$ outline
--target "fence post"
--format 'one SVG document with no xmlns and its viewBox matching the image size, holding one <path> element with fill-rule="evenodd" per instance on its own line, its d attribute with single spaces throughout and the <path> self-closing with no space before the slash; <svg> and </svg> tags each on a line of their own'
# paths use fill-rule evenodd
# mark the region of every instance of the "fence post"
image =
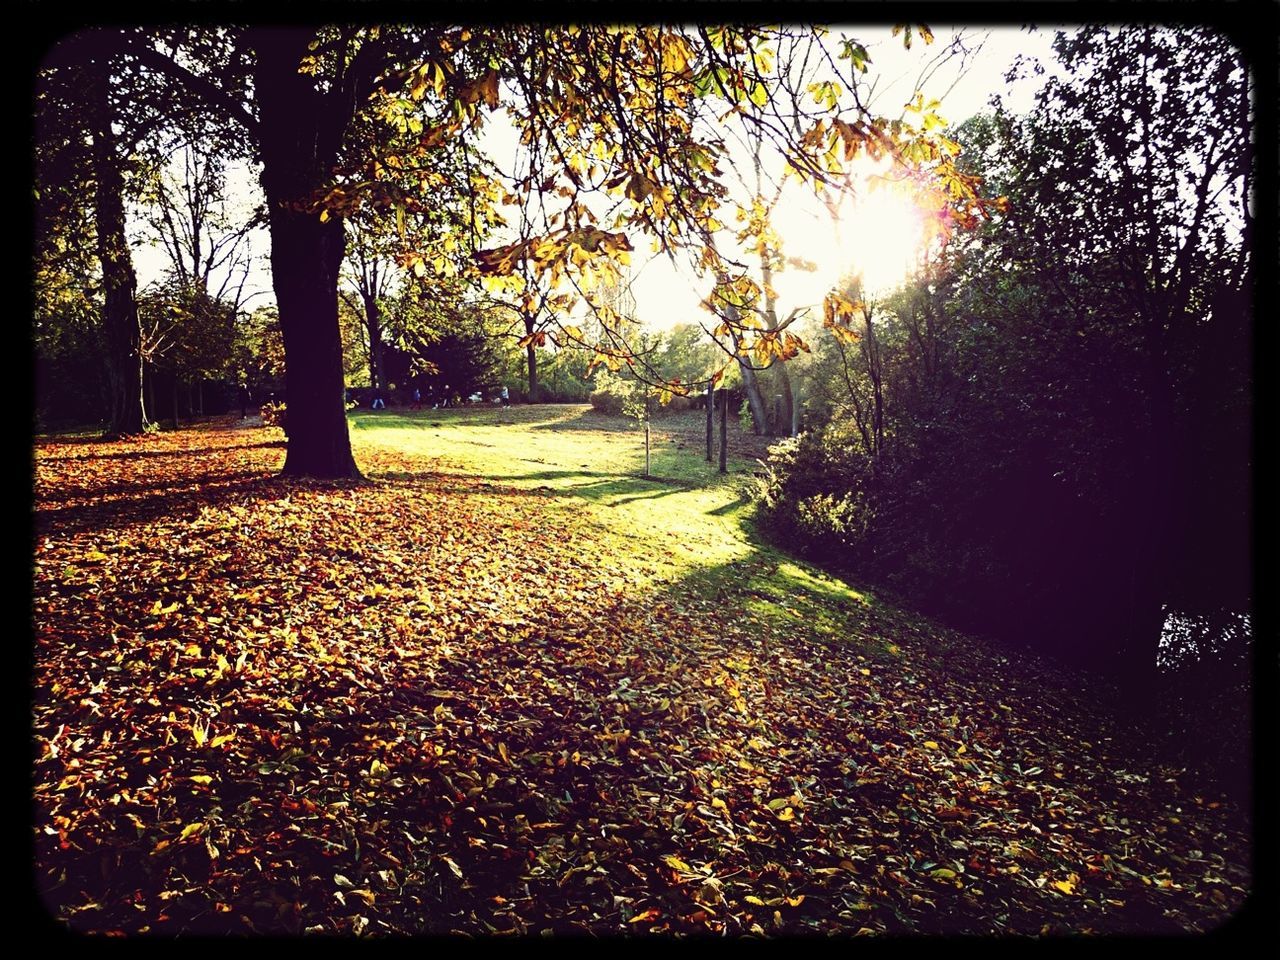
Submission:
<svg viewBox="0 0 1280 960">
<path fill-rule="evenodd" d="M 713 462 L 713 428 L 714 388 L 710 381 L 707 386 L 706 401 L 706 462 Z"/>
<path fill-rule="evenodd" d="M 727 473 L 727 410 L 728 398 L 727 393 L 723 388 L 720 392 L 721 396 L 720 435 L 719 464 L 719 472 Z"/>
</svg>

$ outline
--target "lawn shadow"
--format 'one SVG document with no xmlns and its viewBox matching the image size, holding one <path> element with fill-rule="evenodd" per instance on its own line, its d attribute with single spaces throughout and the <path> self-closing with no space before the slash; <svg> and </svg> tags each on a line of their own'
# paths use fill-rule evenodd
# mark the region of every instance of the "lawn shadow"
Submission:
<svg viewBox="0 0 1280 960">
<path fill-rule="evenodd" d="M 43 509 L 37 502 L 33 523 L 37 535 L 66 537 L 82 532 L 118 529 L 141 523 L 168 520 L 179 522 L 194 519 L 203 509 L 254 500 L 273 500 L 285 497 L 302 488 L 316 486 L 256 470 L 221 475 L 218 479 L 205 481 L 195 478 L 186 481 L 134 487 L 117 499 Z"/>
<path fill-rule="evenodd" d="M 82 455 L 54 455 L 39 457 L 40 462 L 111 460 L 134 460 L 191 456 L 226 453 L 242 450 L 270 448 L 287 448 L 287 440 L 281 439 L 248 444 L 238 444 L 190 449 L 120 451 Z M 67 441 L 55 440 L 59 445 Z"/>
</svg>

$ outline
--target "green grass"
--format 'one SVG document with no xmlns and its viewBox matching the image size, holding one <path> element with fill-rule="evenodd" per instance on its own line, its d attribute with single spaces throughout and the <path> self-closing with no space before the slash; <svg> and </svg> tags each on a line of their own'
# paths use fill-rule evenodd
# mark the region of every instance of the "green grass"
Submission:
<svg viewBox="0 0 1280 960">
<path fill-rule="evenodd" d="M 355 439 L 437 461 L 438 470 L 547 498 L 548 510 L 574 510 L 576 522 L 589 525 L 600 548 L 625 561 L 638 588 L 680 582 L 703 598 L 737 605 L 753 617 L 781 631 L 842 642 L 867 640 L 850 624 L 875 603 L 874 598 L 766 544 L 755 530 L 749 493 L 756 461 L 730 457 L 726 475 L 705 460 L 705 446 L 686 432 L 669 432 L 659 420 L 651 429 L 651 478 L 643 478 L 644 432 L 631 420 L 597 414 L 585 405 L 540 405 L 527 407 L 352 413 L 350 419 Z"/>
</svg>

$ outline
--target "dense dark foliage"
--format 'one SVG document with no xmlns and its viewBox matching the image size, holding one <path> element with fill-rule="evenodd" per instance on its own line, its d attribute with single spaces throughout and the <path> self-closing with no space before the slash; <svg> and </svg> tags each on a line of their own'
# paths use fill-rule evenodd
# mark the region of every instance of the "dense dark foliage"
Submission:
<svg viewBox="0 0 1280 960">
<path fill-rule="evenodd" d="M 1244 72 L 1224 38 L 1205 32 L 1098 28 L 1058 37 L 1057 53 L 1073 79 L 1049 81 L 1032 116 L 1017 119 L 1000 110 L 969 122 L 961 133 L 972 168 L 1012 201 L 1009 214 L 947 250 L 927 276 L 876 305 L 875 342 L 826 342 L 817 360 L 822 425 L 775 450 L 764 484 L 765 515 L 775 534 L 966 626 L 982 628 L 1119 676 L 1140 694 L 1155 672 L 1157 643 L 1167 610 L 1247 609 L 1250 599 L 1250 211 L 1246 208 L 1249 150 Z M 882 404 L 883 426 L 872 422 Z"/>
</svg>

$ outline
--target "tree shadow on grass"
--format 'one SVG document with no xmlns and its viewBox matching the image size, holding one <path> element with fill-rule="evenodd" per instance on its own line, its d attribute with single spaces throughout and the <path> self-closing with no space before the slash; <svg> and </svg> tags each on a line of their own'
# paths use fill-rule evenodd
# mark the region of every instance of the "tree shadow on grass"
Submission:
<svg viewBox="0 0 1280 960">
<path fill-rule="evenodd" d="M 196 518 L 203 509 L 254 500 L 273 500 L 283 498 L 302 489 L 314 489 L 318 484 L 300 482 L 258 470 L 247 470 L 218 476 L 217 480 L 206 480 L 196 477 L 150 485 L 122 485 L 115 490 L 125 494 L 114 499 L 67 506 L 44 508 L 38 502 L 34 515 L 35 532 L 39 536 L 69 537 L 82 532 L 103 531 L 156 521 L 184 522 Z M 111 488 L 106 487 L 91 491 L 95 495 L 110 493 Z M 336 482 L 330 485 L 336 489 L 351 486 L 346 482 Z"/>
<path fill-rule="evenodd" d="M 279 439 L 249 444 L 235 444 L 189 449 L 155 450 L 132 450 L 97 453 L 82 455 L 51 455 L 39 457 L 39 462 L 85 461 L 106 460 L 143 460 L 155 458 L 170 458 L 230 453 L 242 450 L 273 448 L 285 449 L 288 442 L 284 439 Z M 55 440 L 60 446 L 67 441 Z"/>
<path fill-rule="evenodd" d="M 521 823 L 542 823 L 538 844 L 566 852 L 584 825 L 607 824 L 617 850 L 583 861 L 592 871 L 560 869 L 531 878 L 484 843 L 448 849 L 464 876 L 485 878 L 469 889 L 451 886 L 449 908 L 488 917 L 492 899 L 520 894 L 526 921 L 566 932 L 586 929 L 541 911 L 635 886 L 629 863 L 716 863 L 730 901 L 761 895 L 774 863 L 804 863 L 805 892 L 779 922 L 788 933 L 866 927 L 900 933 L 1036 933 L 1048 921 L 1058 929 L 1150 933 L 1187 932 L 1167 910 L 1176 894 L 1130 885 L 1124 877 L 1090 876 L 1132 904 L 1121 911 L 1039 890 L 1009 872 L 983 871 L 981 900 L 929 872 L 956 857 L 957 840 L 983 860 L 1004 857 L 1009 839 L 1056 863 L 1051 828 L 1073 827 L 1083 855 L 1101 857 L 1111 841 L 1105 827 L 1123 816 L 1137 825 L 1155 823 L 1190 796 L 1173 781 L 1151 777 L 1130 790 L 1105 790 L 1111 764 L 1142 771 L 1143 759 L 1107 714 L 1102 697 L 1086 704 L 1068 682 L 1059 686 L 1036 662 L 1006 662 L 996 671 L 990 646 L 959 641 L 945 630 L 921 635 L 916 617 L 858 602 L 839 612 L 840 629 L 819 636 L 787 609 L 799 600 L 828 604 L 838 585 L 814 584 L 807 573 L 779 576 L 779 553 L 765 550 L 736 561 L 703 567 L 659 589 L 616 597 L 591 606 L 529 612 L 519 645 L 481 632 L 468 638 L 467 654 L 434 664 L 428 683 L 395 664 L 389 687 L 400 709 L 425 718 L 442 703 L 468 720 L 451 728 L 446 746 L 495 769 L 482 795 L 447 809 L 468 830 L 528 836 Z M 955 766 L 931 739 L 979 745 L 976 771 L 1004 785 L 991 795 L 958 793 Z M 1053 794 L 1071 801 L 1055 813 L 1040 803 L 1010 812 L 1005 790 L 1028 796 L 1040 791 L 1039 764 L 1058 772 Z M 1176 882 L 1195 879 L 1175 842 L 1150 847 L 1151 868 L 1171 869 Z M 655 883 L 644 890 L 672 920 L 692 911 L 686 891 Z M 699 615 L 713 605 L 746 627 L 727 631 Z M 1176 893 L 1182 908 L 1203 922 L 1215 907 Z M 889 660 L 869 655 L 891 641 L 907 652 Z M 879 889 L 870 899 L 847 878 L 850 873 Z M 1235 837 L 1223 854 L 1237 868 L 1242 851 Z M 797 803 L 796 814 L 767 805 L 774 796 Z M 876 880 L 875 867 L 901 871 L 892 883 Z M 629 625 L 603 636 L 595 627 L 602 620 Z M 395 819 L 396 805 L 387 797 L 376 817 Z M 841 850 L 861 850 L 856 866 L 843 866 Z M 751 605 L 761 591 L 769 592 L 771 611 Z M 530 675 L 555 677 L 555 684 L 530 683 Z M 450 840 L 432 833 L 427 842 L 444 847 Z M 1195 810 L 1212 827 L 1220 817 Z"/>
</svg>

